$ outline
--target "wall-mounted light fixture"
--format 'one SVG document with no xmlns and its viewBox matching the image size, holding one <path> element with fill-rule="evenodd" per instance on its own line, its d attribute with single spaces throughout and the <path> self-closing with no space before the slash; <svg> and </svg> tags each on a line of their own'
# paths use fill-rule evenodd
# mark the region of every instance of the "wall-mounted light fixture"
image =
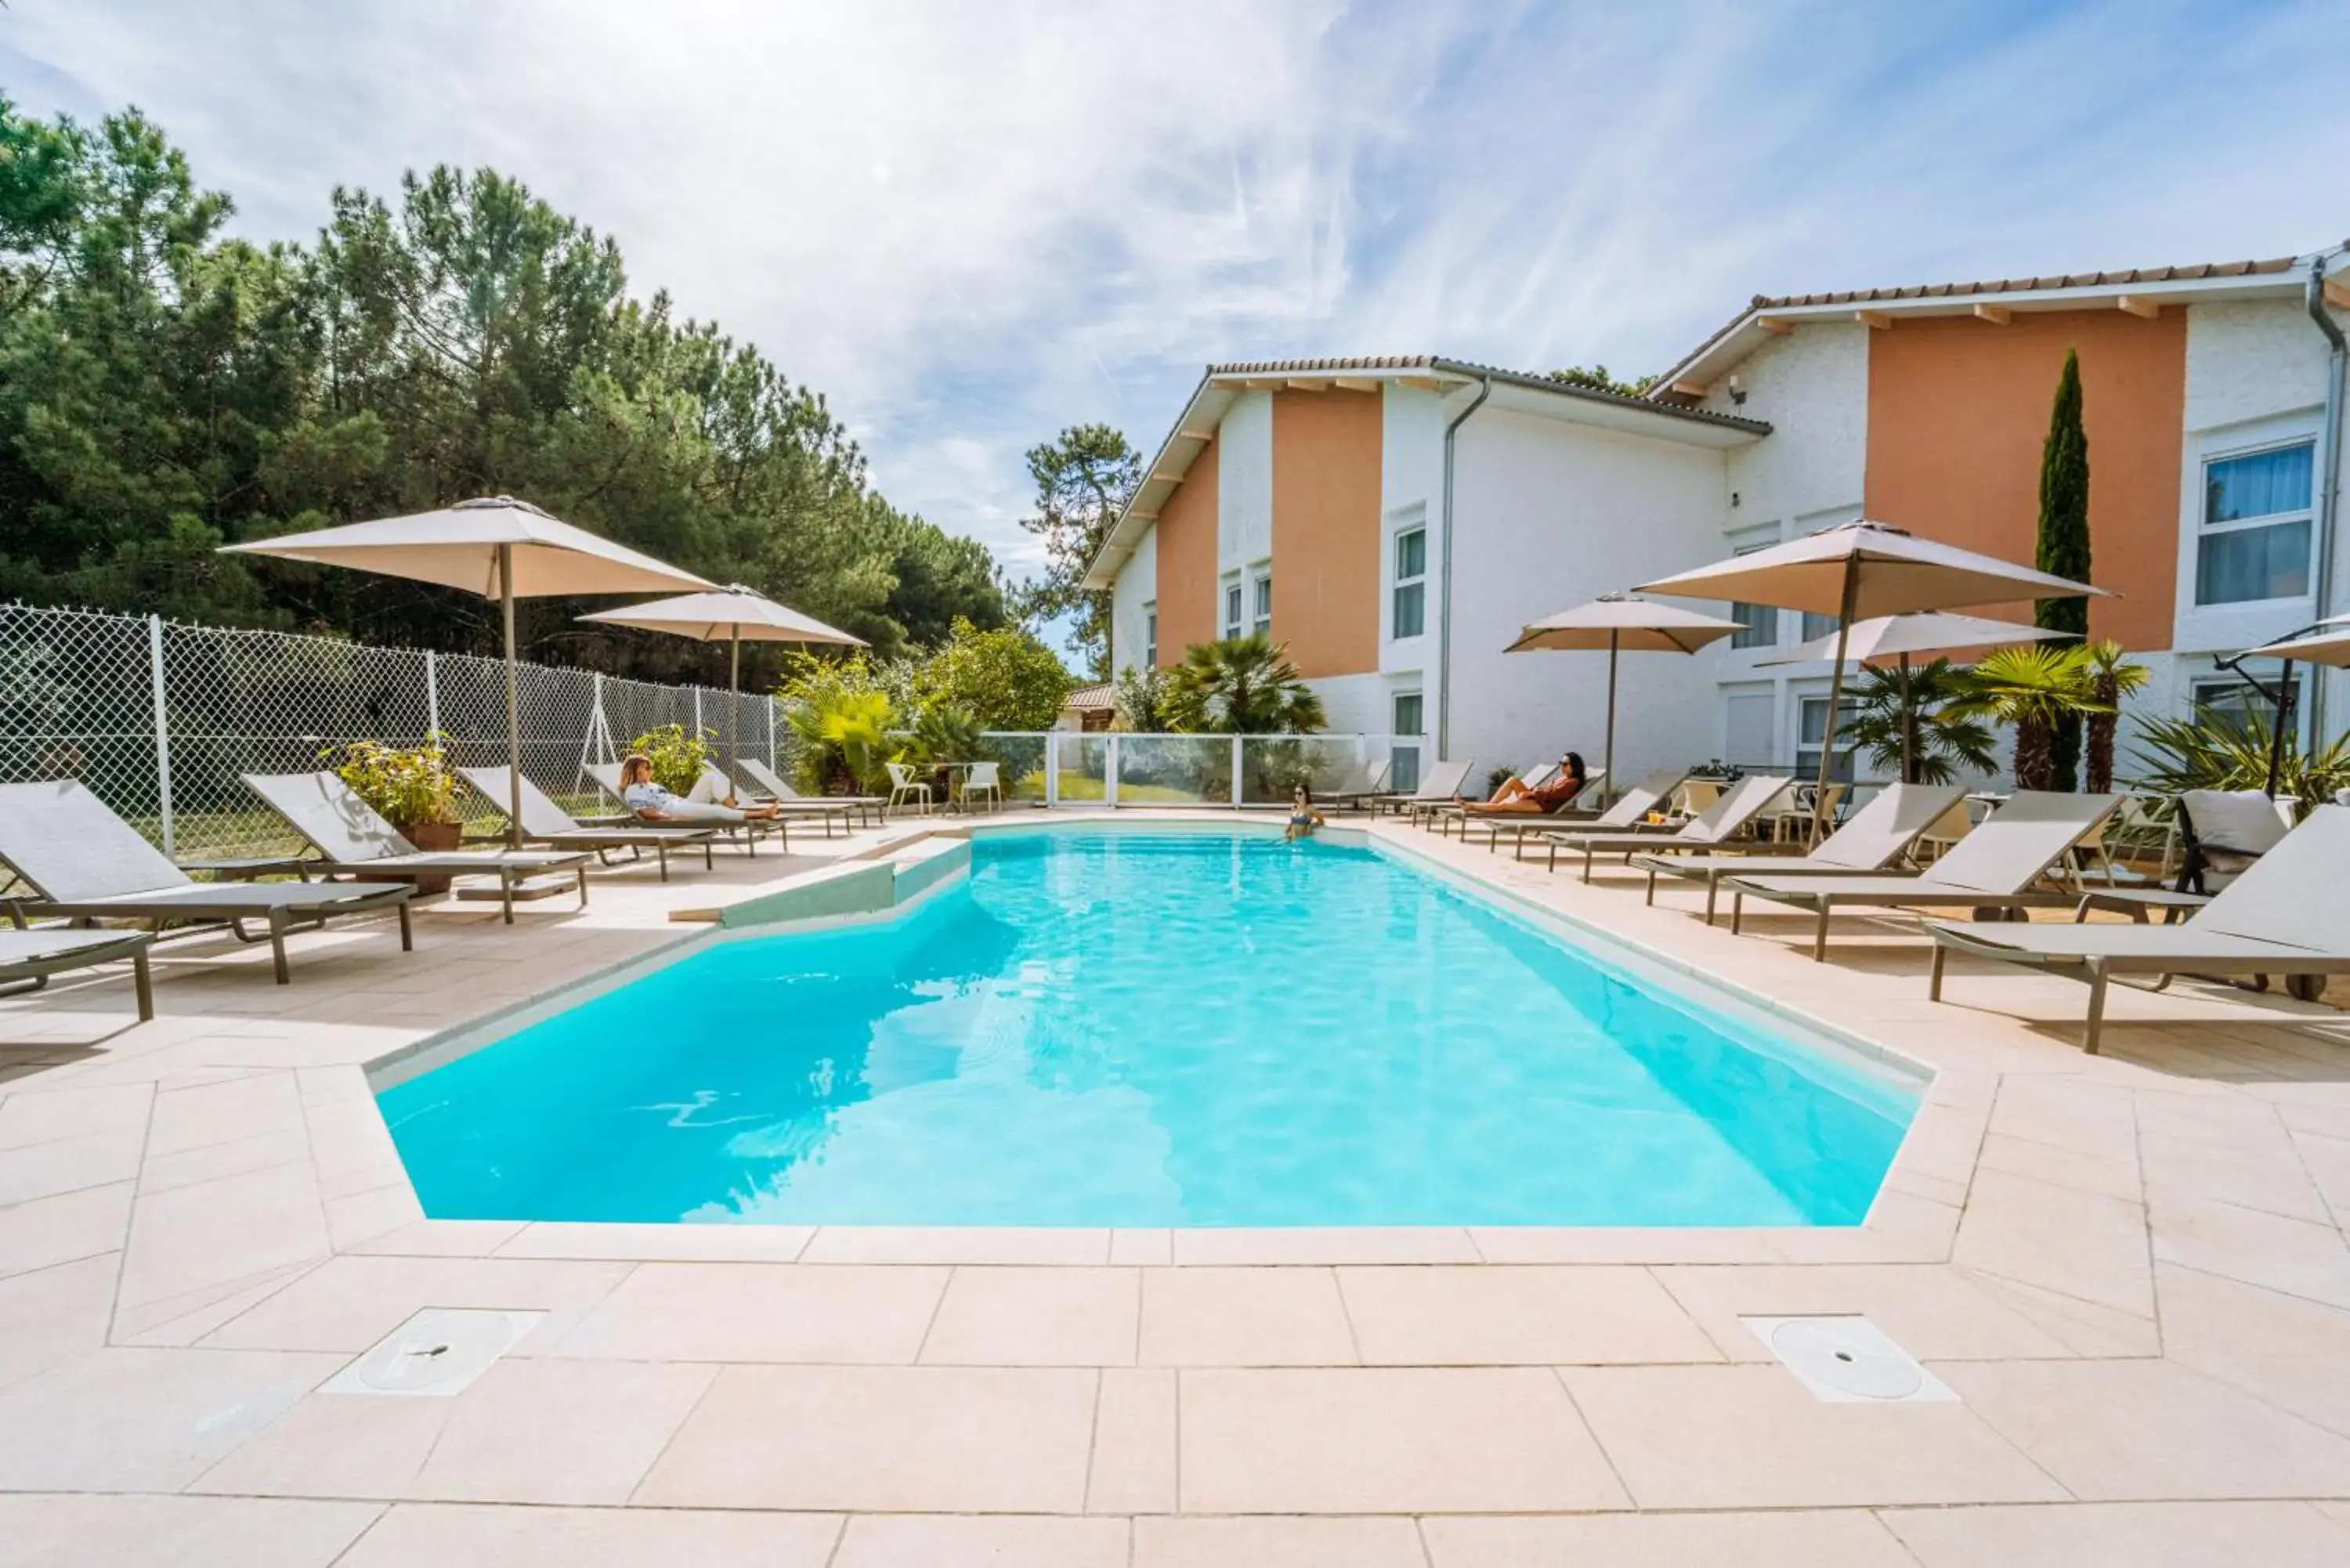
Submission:
<svg viewBox="0 0 2350 1568">
<path fill-rule="evenodd" d="M 1734 373 L 1728 378 L 1727 384 L 1729 394 L 1734 405 L 1742 407 L 1746 403 L 1748 393 L 1741 377 Z"/>
</svg>

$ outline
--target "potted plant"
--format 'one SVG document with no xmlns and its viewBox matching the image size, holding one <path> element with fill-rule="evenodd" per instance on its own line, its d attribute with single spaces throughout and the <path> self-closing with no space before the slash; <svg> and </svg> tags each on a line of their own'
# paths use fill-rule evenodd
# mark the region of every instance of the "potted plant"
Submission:
<svg viewBox="0 0 2350 1568">
<path fill-rule="evenodd" d="M 406 749 L 374 741 L 351 742 L 321 753 L 321 757 L 356 794 L 421 851 L 447 851 L 460 848 L 463 831 L 456 807 L 455 780 L 447 764 L 440 733 L 428 734 L 421 746 Z M 450 878 L 417 878 L 419 896 L 446 891 Z"/>
<path fill-rule="evenodd" d="M 653 781 L 681 798 L 691 795 L 700 782 L 711 753 L 710 741 L 716 732 L 707 729 L 689 737 L 682 723 L 672 722 L 641 733 L 631 742 L 629 751 L 645 755 L 650 763 Z"/>
</svg>

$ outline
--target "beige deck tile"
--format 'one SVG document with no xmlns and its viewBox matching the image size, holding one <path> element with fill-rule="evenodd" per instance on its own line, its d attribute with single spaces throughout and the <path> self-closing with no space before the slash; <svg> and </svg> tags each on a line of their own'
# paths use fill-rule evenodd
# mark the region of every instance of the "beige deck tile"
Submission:
<svg viewBox="0 0 2350 1568">
<path fill-rule="evenodd" d="M 202 1343 L 204 1337 L 321 1264 L 311 1261 L 266 1271 L 245 1281 L 208 1286 L 184 1295 L 118 1312 L 113 1322 L 112 1344 L 154 1346 L 188 1346 Z"/>
<path fill-rule="evenodd" d="M 811 1263 L 1061 1265 L 1106 1264 L 1109 1258 L 1110 1232 L 1107 1230 L 983 1227 L 938 1228 L 827 1226 L 819 1229 L 800 1255 L 802 1262 Z"/>
<path fill-rule="evenodd" d="M 515 1228 L 512 1235 L 494 1249 L 498 1256 L 572 1259 L 635 1259 L 668 1262 L 789 1262 L 798 1259 L 816 1232 L 813 1226 L 776 1226 L 629 1223 L 537 1222 Z M 390 1236 L 373 1246 L 394 1251 L 401 1239 Z M 429 1221 L 432 1227 L 446 1226 L 450 1221 Z"/>
<path fill-rule="evenodd" d="M 1129 1524 L 1123 1519 L 997 1515 L 859 1515 L 849 1520 L 829 1568 L 1128 1568 Z"/>
<path fill-rule="evenodd" d="M 2152 1298 L 2143 1210 L 2136 1204 L 1994 1171 L 1980 1171 L 1976 1178 L 1950 1257 L 1955 1262 L 2142 1315 L 2151 1315 Z"/>
<path fill-rule="evenodd" d="M 425 1219 L 339 1250 L 362 1255 L 484 1258 L 501 1253 L 502 1247 L 525 1228 L 521 1221 L 439 1220 Z"/>
<path fill-rule="evenodd" d="M 403 1503 L 393 1506 L 335 1568 L 416 1568 L 420 1564 L 441 1564 L 447 1568 L 824 1568 L 841 1533 L 842 1520 L 826 1515 L 667 1510 Z"/>
<path fill-rule="evenodd" d="M 1535 1368 L 1191 1371 L 1180 1382 L 1180 1502 L 1187 1511 L 1215 1513 L 1377 1513 L 1436 1511 L 1565 1511 L 1624 1507 L 1628 1500 L 1552 1372 Z"/>
<path fill-rule="evenodd" d="M 732 1366 L 725 1369 L 639 1489 L 633 1501 L 645 1505 L 752 1507 L 896 1512 L 961 1511 L 1078 1513 L 1083 1505 L 1097 1374 L 1077 1370 L 816 1366 Z"/>
<path fill-rule="evenodd" d="M 2138 1568 L 2203 1568 L 2224 1563 L 2259 1564 L 2261 1568 L 2320 1568 L 2350 1560 L 2350 1535 L 2332 1529 L 2319 1510 L 2303 1502 L 2176 1502 L 2083 1504 L 2059 1508 L 1988 1507 L 1928 1511 L 1887 1511 L 1879 1515 L 1924 1568 L 2083 1568 L 2102 1563 Z"/>
<path fill-rule="evenodd" d="M 169 1154 L 149 1156 L 136 1172 L 142 1193 L 151 1194 L 311 1159 L 311 1142 L 302 1131 L 296 1129 L 264 1133 L 192 1147 Z"/>
<path fill-rule="evenodd" d="M 1322 1268 L 1199 1268 L 1146 1272 L 1142 1274 L 1139 1363 L 1148 1366 L 1350 1366 L 1357 1362 L 1355 1344 L 1333 1271 Z"/>
<path fill-rule="evenodd" d="M 160 1496 L 0 1495 L 0 1568 L 48 1568 L 60 1564 L 100 1564 L 112 1568 L 317 1568 L 353 1561 L 339 1554 L 381 1514 L 380 1504 L 356 1502 Z"/>
<path fill-rule="evenodd" d="M 0 1393 L 0 1490 L 177 1490 L 266 1425 L 336 1369 L 340 1358 L 310 1355 L 114 1348 L 67 1364 Z"/>
<path fill-rule="evenodd" d="M 567 1357 L 713 1361 L 905 1364 L 914 1361 L 947 1283 L 949 1269 L 906 1266 L 832 1266 L 741 1263 L 650 1263 L 640 1265 L 598 1306 L 567 1332 L 534 1340 L 546 1353 Z"/>
<path fill-rule="evenodd" d="M 367 1349 L 423 1307 L 536 1309 L 550 1313 L 527 1343 L 543 1349 L 612 1293 L 630 1272 L 629 1264 L 439 1258 L 384 1258 L 355 1255 L 334 1258 L 208 1335 L 205 1344 L 219 1346 L 329 1351 L 354 1354 Z"/>
<path fill-rule="evenodd" d="M 1413 1520 L 1395 1518 L 1186 1517 L 1135 1520 L 1133 1568 L 1426 1568 L 1426 1560 Z"/>
<path fill-rule="evenodd" d="M 1981 1415 L 2077 1496 L 2102 1501 L 2350 1496 L 2350 1442 L 2227 1385 L 2175 1363 L 2141 1360 L 1941 1364 L 1935 1370 Z"/>
<path fill-rule="evenodd" d="M 1179 1266 L 1318 1265 L 1351 1264 L 1475 1262 L 1481 1258 L 1466 1230 L 1450 1227 L 1360 1228 L 1344 1229 L 1318 1228 L 1269 1229 L 1191 1229 L 1173 1231 L 1173 1261 Z"/>
<path fill-rule="evenodd" d="M 1563 1376 L 1586 1419 L 1638 1504 L 1644 1509 L 1797 1508 L 2062 1499 L 2062 1490 L 1981 1417 L 1959 1403 L 1919 1403 L 1871 1407 L 1821 1402 L 1779 1366 L 1573 1369 Z"/>
<path fill-rule="evenodd" d="M 1086 1507 L 1090 1513 L 1142 1514 L 1172 1512 L 1177 1506 L 1178 1374 L 1172 1370 L 1113 1368 L 1103 1371 L 1095 1420 Z"/>
<path fill-rule="evenodd" d="M 96 1133 L 0 1150 L 0 1206 L 11 1205 L 130 1180 L 139 1175 L 143 1140 L 139 1128 Z"/>
<path fill-rule="evenodd" d="M 2303 1168 L 2316 1186 L 2336 1227 L 2350 1226 L 2350 1140 L 2297 1130 L 2291 1137 Z"/>
<path fill-rule="evenodd" d="M 2339 1434 L 2350 1436 L 2350 1312 L 2192 1271 L 2164 1264 L 2157 1270 L 2167 1359 L 2210 1375 Z"/>
<path fill-rule="evenodd" d="M 329 1254 L 330 1240 L 315 1180 L 308 1167 L 291 1164 L 140 1197 L 133 1210 L 120 1299 L 125 1306 L 140 1305 Z"/>
<path fill-rule="evenodd" d="M 2131 1098 L 2126 1090 L 2098 1085 L 2067 1075 L 2032 1078 L 2012 1076 L 2002 1081 L 1988 1131 L 2110 1158 L 2132 1158 L 2137 1127 Z"/>
<path fill-rule="evenodd" d="M 120 1252 L 124 1245 L 133 1198 L 133 1185 L 129 1182 L 91 1189 L 0 1208 L 0 1279 L 97 1255 Z"/>
<path fill-rule="evenodd" d="M 2282 1123 L 2272 1106 L 2263 1099 L 2244 1094 L 2210 1092 L 2185 1093 L 2139 1088 L 2133 1095 L 2141 1133 L 2224 1144 L 2255 1153 L 2289 1153 Z"/>
<path fill-rule="evenodd" d="M 274 1133 L 303 1132 L 305 1125 L 297 1081 L 292 1072 L 266 1072 L 186 1086 L 161 1085 L 155 1099 L 149 1137 L 149 1153 L 163 1156 Z"/>
<path fill-rule="evenodd" d="M 1401 1366 L 1585 1364 L 1712 1361 L 1721 1357 L 1711 1341 L 1648 1271 L 1637 1268 L 1479 1266 L 1340 1269 L 1337 1278 L 1364 1364 Z"/>
<path fill-rule="evenodd" d="M 1123 1266 L 1167 1266 L 1172 1263 L 1172 1231 L 1165 1229 L 1119 1229 L 1112 1232 L 1109 1263 Z"/>
<path fill-rule="evenodd" d="M 100 1348 L 106 1342 L 111 1311 L 118 1255 L 100 1255 L 0 1280 L 0 1390 Z"/>
<path fill-rule="evenodd" d="M 1136 1362 L 1140 1276 L 1133 1270 L 1101 1268 L 1009 1268 L 967 1267 L 955 1269 L 919 1358 L 925 1364 L 1028 1366 L 1132 1366 Z"/>
<path fill-rule="evenodd" d="M 452 1416 L 454 1399 L 310 1394 L 262 1431 L 207 1469 L 190 1487 L 192 1491 L 242 1495 L 327 1496 L 386 1500 L 403 1497 Z"/>
<path fill-rule="evenodd" d="M 1430 1518 L 1422 1526 L 1433 1568 L 1563 1568 L 1569 1564 L 1604 1564 L 1607 1568 L 1690 1568 L 1714 1564 L 1754 1568 L 1916 1568 L 1914 1562 L 1889 1532 L 1865 1511 L 1818 1511 L 1496 1518 Z"/>
<path fill-rule="evenodd" d="M 1979 1287 L 2037 1325 L 2076 1355 L 2110 1358 L 2158 1355 L 2162 1351 L 2159 1329 L 2152 1315 L 2140 1315 L 1979 1271 L 1960 1269 Z"/>
<path fill-rule="evenodd" d="M 1994 1132 L 1985 1138 L 1978 1168 L 2134 1203 L 2141 1201 L 2145 1194 L 2136 1158 L 2091 1153 Z"/>
<path fill-rule="evenodd" d="M 2332 1224 L 2332 1216 L 2288 1136 L 2280 1133 L 2270 1151 L 2257 1152 L 2234 1145 L 2149 1131 L 2141 1135 L 2140 1149 L 2149 1199 L 2158 1210 L 2167 1200 L 2216 1200 L 2318 1224 Z"/>
<path fill-rule="evenodd" d="M 500 1363 L 452 1401 L 441 1438 L 408 1490 L 408 1495 L 446 1501 L 619 1504 L 624 1502 L 715 1378 L 715 1369 L 704 1366 L 635 1364 L 581 1365 L 515 1359 Z"/>
<path fill-rule="evenodd" d="M 142 1132 L 147 1124 L 153 1091 L 144 1085 L 82 1088 L 14 1087 L 0 1103 L 0 1149 L 14 1149 L 110 1132 Z"/>
<path fill-rule="evenodd" d="M 1493 1264 L 1618 1264 L 1639 1265 L 1687 1262 L 1784 1262 L 1784 1245 L 1801 1233 L 1787 1229 L 1614 1228 L 1523 1227 L 1475 1228 L 1469 1232 L 1483 1262 Z"/>
<path fill-rule="evenodd" d="M 1827 1265 L 1772 1267 L 1676 1267 L 1657 1270 L 1655 1275 L 1731 1361 L 1772 1360 L 1769 1352 L 1739 1319 L 1742 1316 L 1863 1314 L 1915 1356 L 1931 1359 L 1990 1359 L 2073 1355 L 2074 1349 L 1960 1271 L 1945 1265 Z"/>
<path fill-rule="evenodd" d="M 2331 1223 L 2309 1223 L 2220 1201 L 2159 1200 L 2151 1209 L 2152 1251 L 2157 1259 L 2338 1306 L 2350 1306 L 2350 1245 Z"/>
</svg>

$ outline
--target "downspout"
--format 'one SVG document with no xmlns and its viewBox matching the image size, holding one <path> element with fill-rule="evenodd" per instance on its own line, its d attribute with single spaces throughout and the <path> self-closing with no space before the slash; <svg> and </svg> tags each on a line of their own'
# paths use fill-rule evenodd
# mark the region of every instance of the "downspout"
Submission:
<svg viewBox="0 0 2350 1568">
<path fill-rule="evenodd" d="M 2323 436 L 2320 443 L 2323 460 L 2316 499 L 2318 537 L 2314 619 L 2323 622 L 2333 614 L 2333 596 L 2339 498 L 2345 359 L 2350 359 L 2350 346 L 2326 306 L 2324 292 L 2326 254 L 2322 254 L 2312 262 L 2305 295 L 2308 314 L 2330 344 Z M 2309 710 L 2313 745 L 2321 744 L 2325 734 L 2325 680 L 2322 670 L 2313 665 Z"/>
<path fill-rule="evenodd" d="M 1440 636 L 1438 700 L 1438 760 L 1449 760 L 1449 739 L 1451 712 L 1450 697 L 1452 659 L 1452 596 L 1454 545 L 1455 435 L 1460 427 L 1487 400 L 1493 384 L 1491 376 L 1482 377 L 1476 397 L 1446 425 L 1443 437 L 1442 490 L 1443 527 L 1440 575 Z"/>
</svg>

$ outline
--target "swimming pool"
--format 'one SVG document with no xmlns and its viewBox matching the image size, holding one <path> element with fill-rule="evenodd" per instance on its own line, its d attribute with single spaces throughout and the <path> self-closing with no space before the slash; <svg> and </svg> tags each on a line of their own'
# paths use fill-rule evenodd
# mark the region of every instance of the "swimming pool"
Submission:
<svg viewBox="0 0 2350 1568">
<path fill-rule="evenodd" d="M 1071 826 L 981 836 L 969 877 L 888 922 L 721 941 L 380 1093 L 379 1103 L 427 1211 L 433 1218 L 960 1226 L 1837 1225 L 1862 1220 L 1915 1108 L 1918 1084 L 1833 1048 L 1802 1042 L 1736 1003 L 1628 971 L 1377 850 L 1242 833 L 1140 834 Z"/>
</svg>

